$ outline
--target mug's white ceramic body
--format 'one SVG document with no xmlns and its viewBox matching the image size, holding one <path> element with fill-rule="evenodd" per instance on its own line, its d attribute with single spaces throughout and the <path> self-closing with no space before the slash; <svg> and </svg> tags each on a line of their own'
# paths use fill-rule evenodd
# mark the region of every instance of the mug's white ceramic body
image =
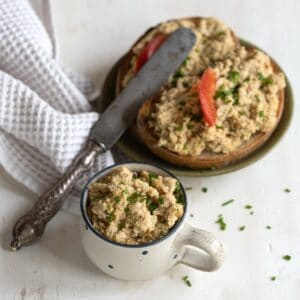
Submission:
<svg viewBox="0 0 300 300">
<path fill-rule="evenodd" d="M 110 240 L 94 229 L 91 224 L 86 213 L 86 206 L 88 198 L 88 189 L 91 184 L 109 173 L 114 169 L 123 165 L 134 171 L 146 170 L 160 175 L 176 177 L 167 171 L 153 165 L 138 163 L 126 163 L 121 165 L 115 165 L 104 170 L 98 173 L 88 182 L 83 191 L 81 199 L 81 211 L 83 219 L 81 223 L 80 229 L 83 246 L 90 259 L 104 272 L 111 276 L 125 280 L 144 280 L 153 278 L 165 272 L 177 263 L 182 263 L 204 271 L 213 271 L 220 267 L 223 260 L 223 252 L 222 245 L 208 232 L 194 228 L 185 223 L 187 207 L 187 202 L 186 195 L 181 184 L 181 186 L 185 201 L 184 215 L 169 232 L 168 234 L 160 239 L 145 245 L 126 245 L 117 243 Z"/>
</svg>

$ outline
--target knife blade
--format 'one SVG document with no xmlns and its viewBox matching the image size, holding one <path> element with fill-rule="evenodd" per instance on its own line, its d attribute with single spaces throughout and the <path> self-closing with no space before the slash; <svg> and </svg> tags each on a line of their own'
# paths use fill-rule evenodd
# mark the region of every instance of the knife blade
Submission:
<svg viewBox="0 0 300 300">
<path fill-rule="evenodd" d="M 143 102 L 157 92 L 160 88 L 167 80 L 178 68 L 182 63 L 194 45 L 196 38 L 194 34 L 190 29 L 184 28 L 180 28 L 171 34 L 151 58 L 142 68 L 134 78 L 130 81 L 128 85 L 114 100 L 100 117 L 91 130 L 90 134 L 90 138 L 106 149 L 111 148 L 129 126 L 135 119 L 138 111 Z"/>
<path fill-rule="evenodd" d="M 77 181 L 81 178 L 84 173 L 92 167 L 97 156 L 111 147 L 134 120 L 141 105 L 145 100 L 157 92 L 169 77 L 174 73 L 184 60 L 195 43 L 195 36 L 189 29 L 181 28 L 170 35 L 167 39 L 133 79 L 129 83 L 127 87 L 121 92 L 102 115 L 91 130 L 87 143 L 74 159 L 72 163 L 63 175 L 38 198 L 31 210 L 19 218 L 13 229 L 13 238 L 11 242 L 11 250 L 17 250 L 24 246 L 29 245 L 39 240 L 42 236 L 48 222 L 52 219 L 62 206 L 65 200 Z"/>
</svg>

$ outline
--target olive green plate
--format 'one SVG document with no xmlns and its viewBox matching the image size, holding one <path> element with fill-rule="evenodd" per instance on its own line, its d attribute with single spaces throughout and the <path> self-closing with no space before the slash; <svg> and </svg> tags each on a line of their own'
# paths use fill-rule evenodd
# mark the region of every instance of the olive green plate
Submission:
<svg viewBox="0 0 300 300">
<path fill-rule="evenodd" d="M 127 133 L 124 134 L 122 138 L 118 141 L 117 145 L 123 153 L 127 155 L 130 160 L 156 164 L 167 169 L 176 175 L 191 176 L 201 177 L 218 175 L 231 172 L 245 167 L 259 160 L 271 150 L 281 139 L 287 130 L 291 121 L 293 110 L 293 98 L 292 89 L 289 81 L 285 73 L 287 85 L 285 91 L 285 103 L 283 113 L 280 121 L 276 129 L 269 139 L 258 149 L 248 156 L 237 162 L 224 167 L 223 168 L 213 169 L 189 170 L 191 169 L 176 166 L 164 161 L 150 152 L 146 146 L 140 142 L 134 139 Z M 115 97 L 115 86 L 118 67 L 122 57 L 113 67 L 106 78 L 103 87 L 101 99 L 100 98 L 98 109 L 102 112 Z M 260 49 L 260 48 L 244 40 L 240 39 L 241 44 Z M 278 67 L 283 72 L 279 65 Z"/>
</svg>

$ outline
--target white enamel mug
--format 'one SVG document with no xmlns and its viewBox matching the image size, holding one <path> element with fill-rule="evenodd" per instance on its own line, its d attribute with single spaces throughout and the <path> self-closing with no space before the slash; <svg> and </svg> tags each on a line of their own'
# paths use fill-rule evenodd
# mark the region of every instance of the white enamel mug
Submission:
<svg viewBox="0 0 300 300">
<path fill-rule="evenodd" d="M 86 208 L 88 197 L 88 189 L 90 185 L 120 166 L 125 166 L 133 171 L 137 171 L 146 170 L 164 176 L 176 177 L 167 171 L 159 167 L 153 165 L 141 163 L 125 163 L 111 166 L 99 172 L 89 180 L 82 192 L 81 201 L 81 208 L 82 220 L 80 229 L 83 246 L 88 256 L 95 265 L 104 272 L 113 277 L 125 280 L 144 280 L 153 278 L 165 272 L 178 262 L 202 271 L 214 271 L 221 266 L 224 257 L 222 245 L 216 240 L 212 234 L 206 231 L 198 229 L 186 224 L 187 202 L 186 194 L 182 185 L 180 184 L 184 197 L 185 205 L 183 217 L 175 224 L 165 236 L 148 244 L 142 245 L 125 245 L 110 240 L 94 229 L 87 215 Z"/>
</svg>

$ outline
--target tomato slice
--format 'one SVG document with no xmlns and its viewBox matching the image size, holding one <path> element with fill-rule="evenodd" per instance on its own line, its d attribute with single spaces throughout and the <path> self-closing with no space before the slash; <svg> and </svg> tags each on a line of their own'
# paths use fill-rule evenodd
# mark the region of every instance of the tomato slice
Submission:
<svg viewBox="0 0 300 300">
<path fill-rule="evenodd" d="M 202 111 L 205 122 L 208 126 L 214 126 L 216 122 L 217 113 L 214 101 L 214 96 L 216 88 L 216 75 L 214 71 L 210 68 L 209 68 L 204 71 L 204 72 L 201 78 L 198 83 L 198 94 L 200 102 L 201 111 Z"/>
<path fill-rule="evenodd" d="M 146 45 L 142 50 L 139 55 L 137 59 L 136 66 L 136 72 L 138 72 L 141 68 L 150 58 L 157 50 L 165 40 L 166 40 L 167 36 L 163 34 L 160 34 L 155 37 L 148 43 Z"/>
</svg>

